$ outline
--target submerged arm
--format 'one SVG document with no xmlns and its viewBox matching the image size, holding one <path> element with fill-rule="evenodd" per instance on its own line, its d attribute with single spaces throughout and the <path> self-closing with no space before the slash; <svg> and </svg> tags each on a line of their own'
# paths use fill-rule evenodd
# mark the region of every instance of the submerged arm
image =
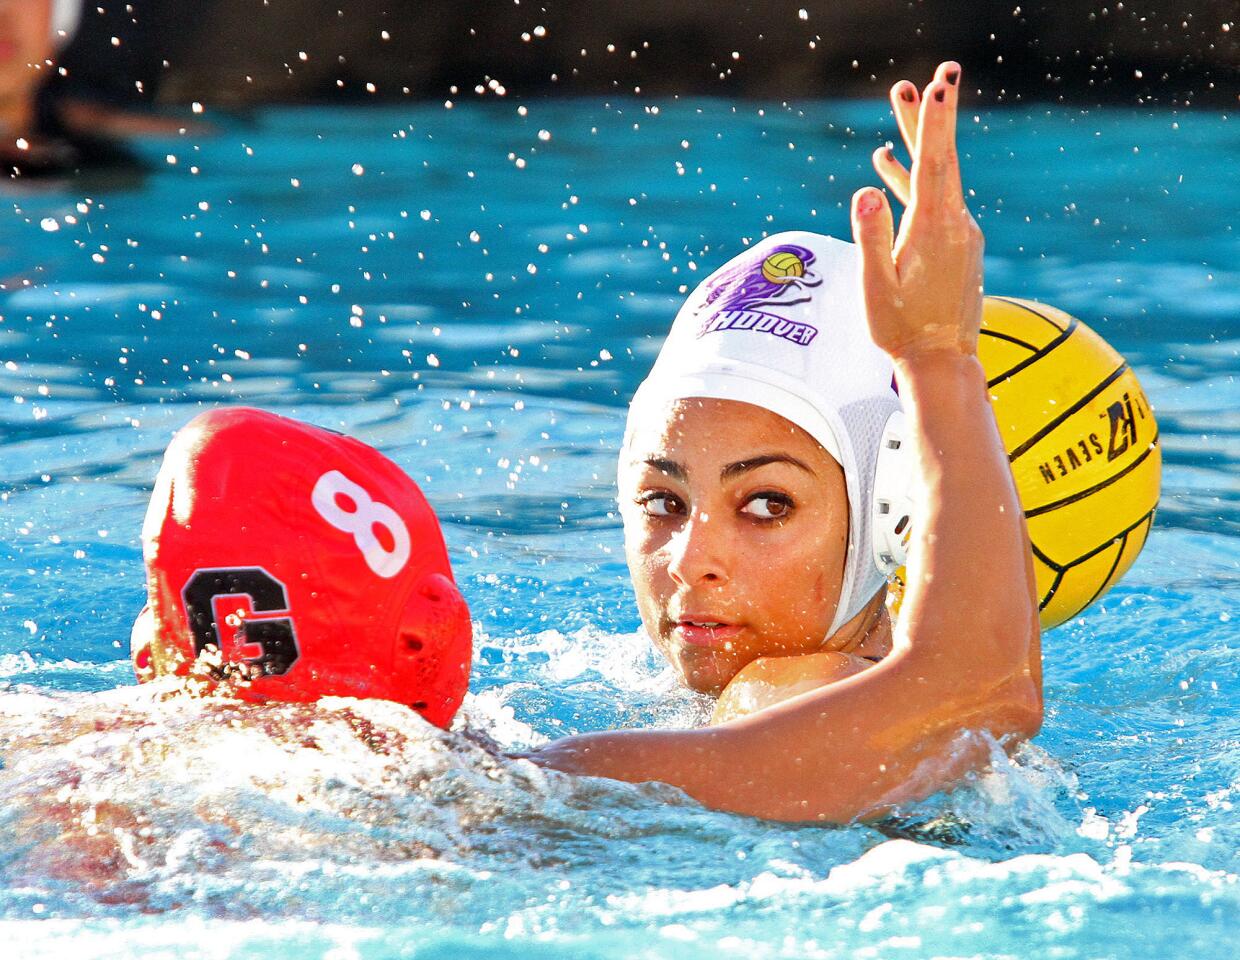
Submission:
<svg viewBox="0 0 1240 960">
<path fill-rule="evenodd" d="M 845 821 L 933 793 L 989 760 L 989 746 L 978 730 L 1000 737 L 1032 737 L 1042 722 L 1039 629 L 1028 536 L 1008 463 L 992 414 L 976 346 L 981 310 L 981 234 L 963 203 L 954 144 L 957 65 L 944 64 L 924 99 L 912 174 L 912 199 L 893 248 L 892 212 L 877 189 L 861 190 L 853 200 L 854 233 L 862 252 L 867 311 L 873 337 L 893 358 L 923 486 L 909 557 L 909 583 L 891 656 L 864 672 L 737 720 L 696 731 L 607 731 L 556 741 L 533 756 L 535 762 L 571 772 L 637 782 L 655 780 L 672 783 L 710 807 L 774 819 Z"/>
</svg>

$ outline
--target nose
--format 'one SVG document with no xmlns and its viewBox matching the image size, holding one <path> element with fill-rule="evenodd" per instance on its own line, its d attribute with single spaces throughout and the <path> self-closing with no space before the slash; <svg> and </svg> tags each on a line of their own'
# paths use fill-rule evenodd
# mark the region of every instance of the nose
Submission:
<svg viewBox="0 0 1240 960">
<path fill-rule="evenodd" d="M 668 572 L 674 581 L 687 586 L 725 583 L 729 578 L 730 557 L 723 522 L 715 521 L 706 512 L 693 512 L 687 521 L 667 542 L 669 557 Z"/>
</svg>

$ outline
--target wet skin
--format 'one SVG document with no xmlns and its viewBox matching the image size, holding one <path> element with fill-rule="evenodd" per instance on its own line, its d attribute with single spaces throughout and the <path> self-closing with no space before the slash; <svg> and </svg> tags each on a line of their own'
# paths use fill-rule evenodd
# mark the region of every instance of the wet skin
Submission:
<svg viewBox="0 0 1240 960">
<path fill-rule="evenodd" d="M 890 650 L 890 625 L 880 591 L 866 608 L 828 638 L 841 592 L 847 545 L 849 511 L 843 470 L 806 431 L 768 410 L 736 401 L 694 398 L 677 402 L 661 420 L 647 423 L 634 433 L 618 477 L 628 563 L 644 628 L 690 689 L 717 696 L 736 676 L 763 676 L 778 658 L 827 653 L 815 676 L 840 679 L 872 664 L 861 655 L 881 657 Z"/>
<path fill-rule="evenodd" d="M 645 630 L 691 689 L 716 695 L 741 669 L 759 657 L 798 655 L 822 650 L 840 597 L 847 543 L 848 506 L 842 469 L 808 433 L 768 410 L 735 401 L 690 398 L 675 405 L 664 422 L 651 424 L 635 433 L 619 478 L 627 557 Z"/>
</svg>

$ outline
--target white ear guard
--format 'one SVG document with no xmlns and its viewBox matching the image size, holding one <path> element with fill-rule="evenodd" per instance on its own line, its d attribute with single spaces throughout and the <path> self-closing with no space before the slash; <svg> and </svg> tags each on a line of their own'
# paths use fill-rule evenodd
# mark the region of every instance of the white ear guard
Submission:
<svg viewBox="0 0 1240 960">
<path fill-rule="evenodd" d="M 872 506 L 872 541 L 875 565 L 890 578 L 906 561 L 914 508 L 914 471 L 910 445 L 906 438 L 904 413 L 898 410 L 889 415 L 883 431 L 875 472 L 874 492 Z"/>
</svg>

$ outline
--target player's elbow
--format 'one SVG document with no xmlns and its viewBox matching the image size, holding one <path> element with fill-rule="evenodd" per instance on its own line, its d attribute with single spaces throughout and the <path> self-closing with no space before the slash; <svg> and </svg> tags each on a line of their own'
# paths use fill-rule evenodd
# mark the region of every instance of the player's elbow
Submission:
<svg viewBox="0 0 1240 960">
<path fill-rule="evenodd" d="M 1043 720 L 1043 703 L 1040 689 L 1034 690 L 1031 683 L 1029 689 L 1016 695 L 1008 710 L 1008 734 L 1018 740 L 1030 740 L 1039 733 Z"/>
<path fill-rule="evenodd" d="M 996 698 L 998 708 L 996 725 L 999 729 L 995 731 L 1014 741 L 1030 740 L 1040 731 L 1043 720 L 1043 695 L 1040 665 L 1031 665 L 1027 662 L 1016 670 L 1002 683 L 1000 696 Z"/>
<path fill-rule="evenodd" d="M 1040 731 L 1043 719 L 1043 698 L 1039 624 L 1036 615 L 1024 624 L 1007 623 L 1000 627 L 992 626 L 986 633 L 986 643 L 978 649 L 979 655 L 951 683 L 965 682 L 972 708 L 988 715 L 991 733 L 1014 741 L 1030 739 Z"/>
<path fill-rule="evenodd" d="M 1043 718 L 1043 690 L 1041 652 L 1041 626 L 1036 608 L 1027 622 L 1020 644 L 1020 652 L 1024 658 L 1017 674 L 1022 712 L 1026 715 L 1026 737 L 1031 738 L 1039 732 Z"/>
</svg>

